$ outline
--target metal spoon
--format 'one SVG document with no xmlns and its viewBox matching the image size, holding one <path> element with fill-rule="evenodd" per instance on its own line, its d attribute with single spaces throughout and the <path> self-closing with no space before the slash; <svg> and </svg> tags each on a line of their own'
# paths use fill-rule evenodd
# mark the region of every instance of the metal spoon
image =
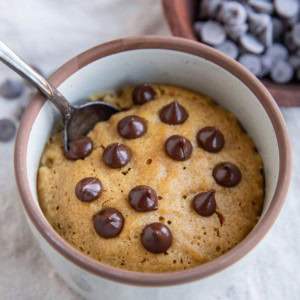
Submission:
<svg viewBox="0 0 300 300">
<path fill-rule="evenodd" d="M 86 102 L 83 104 L 76 106 L 72 106 L 60 92 L 49 82 L 42 76 L 26 63 L 15 53 L 2 42 L 0 40 L 0 60 L 5 64 L 31 83 L 49 100 L 55 105 L 62 115 L 64 127 L 63 134 L 63 142 L 65 154 L 68 150 L 69 142 L 87 134 L 94 126 L 98 122 L 108 120 L 112 114 L 119 112 L 119 109 L 109 103 L 102 101 L 96 101 Z"/>
</svg>

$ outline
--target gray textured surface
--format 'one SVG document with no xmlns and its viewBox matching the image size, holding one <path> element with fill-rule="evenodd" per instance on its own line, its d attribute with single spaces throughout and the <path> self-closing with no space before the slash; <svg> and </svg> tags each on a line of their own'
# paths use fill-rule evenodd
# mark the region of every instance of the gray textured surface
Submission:
<svg viewBox="0 0 300 300">
<path fill-rule="evenodd" d="M 136 0 L 92 0 L 86 1 L 48 0 L 0 0 L 0 37 L 10 46 L 18 52 L 29 62 L 41 67 L 45 73 L 49 73 L 72 56 L 98 43 L 122 36 L 138 34 L 170 34 L 163 19 L 159 0 L 144 1 Z M 300 196 L 299 181 L 300 160 L 297 156 L 300 151 L 300 109 L 293 108 L 282 110 L 287 122 L 292 140 L 294 156 L 294 173 L 289 196 L 278 221 L 266 238 L 260 256 L 253 260 L 253 268 L 244 271 L 244 276 L 237 281 L 229 282 L 224 290 L 215 288 L 208 300 L 234 300 L 279 299 L 293 300 L 299 299 L 300 291 L 300 242 L 299 238 L 300 228 Z M 14 180 L 13 163 L 13 141 L 6 144 L 0 143 L 0 270 L 0 299 L 82 299 L 68 288 L 55 272 L 35 243 L 24 218 Z M 0 98 L 0 117 L 13 116 L 18 104 L 26 100 L 6 101 Z M 9 76 L 15 76 L 0 64 L 0 81 Z"/>
</svg>

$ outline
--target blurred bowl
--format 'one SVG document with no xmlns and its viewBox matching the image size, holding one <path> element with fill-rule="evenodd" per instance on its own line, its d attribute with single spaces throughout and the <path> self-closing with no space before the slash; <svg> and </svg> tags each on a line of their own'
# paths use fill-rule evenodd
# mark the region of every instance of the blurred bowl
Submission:
<svg viewBox="0 0 300 300">
<path fill-rule="evenodd" d="M 172 32 L 174 36 L 181 37 L 193 40 L 198 40 L 196 34 L 193 29 L 193 23 L 196 19 L 198 10 L 198 6 L 199 0 L 162 0 L 162 3 L 166 19 Z M 292 83 L 282 85 L 276 84 L 267 79 L 262 79 L 261 81 L 266 87 L 272 95 L 276 101 L 278 105 L 283 106 L 300 106 L 300 84 L 294 82 Z"/>
</svg>

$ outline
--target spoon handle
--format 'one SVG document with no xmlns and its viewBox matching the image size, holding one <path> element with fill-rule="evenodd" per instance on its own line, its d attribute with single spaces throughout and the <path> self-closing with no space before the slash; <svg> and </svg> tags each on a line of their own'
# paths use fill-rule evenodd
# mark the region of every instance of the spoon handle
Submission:
<svg viewBox="0 0 300 300">
<path fill-rule="evenodd" d="M 73 108 L 61 93 L 50 83 L 42 76 L 26 63 L 15 53 L 7 46 L 0 40 L 0 61 L 1 61 L 16 72 L 25 79 L 32 83 L 34 86 L 56 106 L 62 115 L 65 121 L 69 119 L 71 115 Z"/>
</svg>

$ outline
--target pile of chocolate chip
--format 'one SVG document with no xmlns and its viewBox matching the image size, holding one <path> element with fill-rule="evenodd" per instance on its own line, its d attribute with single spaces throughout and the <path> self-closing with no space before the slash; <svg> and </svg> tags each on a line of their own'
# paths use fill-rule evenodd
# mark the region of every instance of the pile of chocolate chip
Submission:
<svg viewBox="0 0 300 300">
<path fill-rule="evenodd" d="M 145 249 L 153 253 L 165 253 L 172 244 L 172 234 L 170 229 L 165 225 L 160 222 L 147 224 L 141 233 L 141 241 Z M 121 212 L 112 207 L 102 208 L 102 210 L 92 217 L 95 231 L 102 237 L 107 238 L 113 238 L 119 235 L 123 228 L 125 220 Z M 140 185 L 132 188 L 128 195 L 128 200 L 131 207 L 138 212 L 149 212 L 158 210 L 158 197 L 156 192 L 152 187 L 144 185 Z M 114 143 L 107 146 L 103 152 L 102 159 L 106 165 L 110 168 L 118 170 L 127 165 L 130 161 L 132 157 L 132 153 L 130 149 L 127 145 L 119 143 Z M 185 161 L 192 157 L 193 147 L 188 138 L 178 135 L 174 135 L 167 138 L 164 145 L 165 152 L 168 157 L 176 161 Z M 141 117 L 134 115 L 129 115 L 120 120 L 116 129 L 119 135 L 128 140 L 140 138 L 146 134 L 147 130 L 147 122 Z M 225 139 L 221 131 L 214 127 L 205 127 L 200 129 L 196 137 L 199 147 L 208 152 L 215 153 L 220 152 L 223 148 L 225 144 Z M 237 166 L 229 162 L 221 162 L 213 168 L 212 175 L 218 185 L 228 188 L 238 185 L 242 177 L 240 170 Z M 78 199 L 84 202 L 90 202 L 98 199 L 101 195 L 103 190 L 103 186 L 99 178 L 87 177 L 78 182 L 75 188 L 75 194 Z M 162 122 L 174 126 L 179 126 L 185 122 L 189 116 L 185 108 L 175 100 L 169 104 L 161 108 L 158 114 Z M 214 189 L 196 194 L 191 203 L 192 208 L 202 217 L 206 217 L 210 216 L 216 212 L 216 204 L 215 195 L 216 191 Z M 83 137 L 71 142 L 71 153 L 66 154 L 67 158 L 72 159 L 79 159 L 87 156 L 92 152 L 93 146 L 91 139 L 87 137 Z M 136 87 L 133 92 L 132 97 L 135 105 L 142 105 L 157 98 L 154 89 L 150 86 L 145 84 Z"/>
<path fill-rule="evenodd" d="M 300 81 L 300 0 L 245 0 L 237 1 L 215 0 L 200 0 L 198 20 L 194 24 L 194 29 L 200 41 L 214 47 L 237 60 L 256 76 L 260 78 L 267 77 L 271 78 L 275 83 L 282 84 L 289 82 L 294 79 Z"/>
</svg>

